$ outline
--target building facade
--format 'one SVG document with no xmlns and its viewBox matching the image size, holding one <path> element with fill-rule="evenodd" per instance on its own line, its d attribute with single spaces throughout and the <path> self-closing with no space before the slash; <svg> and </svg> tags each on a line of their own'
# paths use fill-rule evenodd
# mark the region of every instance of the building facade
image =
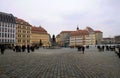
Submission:
<svg viewBox="0 0 120 78">
<path fill-rule="evenodd" d="M 62 31 L 61 33 L 56 36 L 56 41 L 59 46 L 68 47 L 69 45 L 70 40 L 69 42 L 70 39 L 69 39 L 71 35 L 70 36 L 71 31 Z"/>
<path fill-rule="evenodd" d="M 31 39 L 30 41 L 31 37 L 31 30 L 32 26 L 27 22 L 25 20 L 18 18 L 16 18 L 16 45 L 20 46 L 24 45 L 27 46 L 25 45 L 30 45 L 31 43 Z"/>
<path fill-rule="evenodd" d="M 102 44 L 103 36 L 103 32 L 99 31 L 100 30 L 95 30 L 95 34 L 96 42 L 97 45 Z"/>
<path fill-rule="evenodd" d="M 50 36 L 45 29 L 40 26 L 41 27 L 34 27 L 36 26 L 32 27 L 32 31 L 31 40 L 32 44 L 36 45 L 40 45 L 41 42 L 42 44 L 42 46 L 51 46 L 50 37 Z"/>
<path fill-rule="evenodd" d="M 116 36 L 115 37 L 115 42 L 116 44 L 120 44 L 120 35 Z"/>
<path fill-rule="evenodd" d="M 75 46 L 73 47 L 85 45 L 90 45 L 90 39 L 89 32 L 85 30 L 76 30 L 78 31 L 73 31 L 71 32 L 70 41 L 70 46 Z"/>
<path fill-rule="evenodd" d="M 90 39 L 91 40 L 90 43 L 92 45 L 101 44 L 102 42 L 103 37 L 103 33 L 99 30 L 94 30 L 90 27 L 86 27 L 85 31 L 86 29 L 89 33 Z"/>
<path fill-rule="evenodd" d="M 16 23 L 15 18 L 12 14 L 8 14 L 6 13 L 0 12 L 0 44 L 10 45 L 11 46 L 15 44 L 16 40 Z"/>
<path fill-rule="evenodd" d="M 102 43 L 105 44 L 111 44 L 115 43 L 115 42 L 114 38 L 106 37 L 108 38 L 103 38 Z"/>
<path fill-rule="evenodd" d="M 79 27 L 77 27 L 76 31 L 63 31 L 59 34 L 58 34 L 56 38 L 57 42 L 60 46 L 65 46 L 66 44 L 70 46 L 85 45 L 92 45 L 101 44 L 103 36 L 103 33 L 102 32 L 98 30 L 94 30 L 90 27 L 86 27 L 85 29 L 81 30 L 80 31 Z"/>
<path fill-rule="evenodd" d="M 90 27 L 86 27 L 85 31 L 86 29 L 89 33 L 90 39 L 90 45 L 95 45 L 96 43 L 96 39 L 94 30 Z"/>
</svg>

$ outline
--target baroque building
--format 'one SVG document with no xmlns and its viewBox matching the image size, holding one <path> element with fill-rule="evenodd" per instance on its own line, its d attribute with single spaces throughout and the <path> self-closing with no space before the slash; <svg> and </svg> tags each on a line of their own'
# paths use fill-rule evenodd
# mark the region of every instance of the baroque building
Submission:
<svg viewBox="0 0 120 78">
<path fill-rule="evenodd" d="M 94 30 L 90 27 L 86 27 L 85 31 L 86 29 L 89 33 L 90 38 L 91 42 L 90 40 L 90 45 L 101 44 L 103 39 L 103 32 L 102 32 L 99 30 Z"/>
<path fill-rule="evenodd" d="M 90 27 L 86 27 L 85 31 L 86 29 L 89 33 L 90 39 L 90 45 L 95 45 L 96 44 L 96 40 L 95 31 Z"/>
<path fill-rule="evenodd" d="M 99 30 L 95 30 L 95 37 L 96 43 L 97 45 L 102 44 L 103 36 L 103 32 L 102 32 Z"/>
<path fill-rule="evenodd" d="M 56 39 L 57 45 L 64 47 L 68 47 L 69 45 L 69 43 L 70 41 L 69 42 L 70 38 L 69 40 L 71 31 L 63 31 L 55 37 L 57 38 Z"/>
<path fill-rule="evenodd" d="M 25 45 L 30 45 L 31 43 L 31 39 L 30 41 L 31 37 L 31 29 L 32 27 L 29 23 L 22 19 L 16 17 L 16 45 L 20 46 Z"/>
<path fill-rule="evenodd" d="M 115 37 L 115 42 L 116 44 L 120 44 L 120 35 L 116 36 Z"/>
<path fill-rule="evenodd" d="M 86 30 L 76 30 L 78 31 L 73 31 L 71 32 L 70 41 L 70 46 L 79 46 L 86 45 L 90 45 L 90 39 L 89 32 Z"/>
<path fill-rule="evenodd" d="M 44 46 L 51 46 L 50 37 L 50 36 L 44 28 L 40 26 L 41 27 L 34 27 L 36 26 L 32 27 L 31 34 L 31 40 L 32 44 L 37 45 L 38 45 L 41 46 L 39 45 Z"/>
<path fill-rule="evenodd" d="M 76 31 L 63 31 L 59 34 L 58 34 L 56 38 L 57 42 L 58 45 L 60 46 L 64 46 L 65 48 L 66 45 L 71 46 L 88 45 L 92 45 L 101 44 L 102 43 L 103 33 L 102 32 L 98 30 L 94 30 L 90 27 L 86 27 L 86 28 L 82 30 L 78 28 L 80 27 L 77 27 Z"/>
<path fill-rule="evenodd" d="M 0 44 L 8 45 L 9 46 L 13 46 L 15 44 L 16 40 L 16 24 L 15 17 L 11 14 L 0 12 Z"/>
</svg>

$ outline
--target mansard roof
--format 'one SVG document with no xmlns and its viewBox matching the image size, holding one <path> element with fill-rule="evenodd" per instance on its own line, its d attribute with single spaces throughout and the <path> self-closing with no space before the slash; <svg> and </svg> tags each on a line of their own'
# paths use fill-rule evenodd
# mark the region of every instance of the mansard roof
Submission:
<svg viewBox="0 0 120 78">
<path fill-rule="evenodd" d="M 94 32 L 94 30 L 90 27 L 86 27 L 85 31 L 86 30 L 89 32 Z"/>
<path fill-rule="evenodd" d="M 86 30 L 80 30 L 76 31 L 72 31 L 71 34 L 73 36 L 85 35 L 89 35 L 89 32 Z"/>
<path fill-rule="evenodd" d="M 32 27 L 32 32 L 41 33 L 47 34 L 47 32 L 44 28 L 40 26 L 41 27 L 34 27 L 36 26 Z"/>
<path fill-rule="evenodd" d="M 96 33 L 102 33 L 102 31 L 98 30 L 93 31 Z"/>
<path fill-rule="evenodd" d="M 63 31 L 59 34 L 66 33 L 71 33 L 73 31 Z"/>
<path fill-rule="evenodd" d="M 0 21 L 3 22 L 16 23 L 15 18 L 12 14 L 4 13 L 5 12 L 0 12 Z"/>
<path fill-rule="evenodd" d="M 16 17 L 15 20 L 16 18 L 16 24 L 26 25 L 27 26 L 31 26 L 29 23 L 22 19 Z"/>
</svg>

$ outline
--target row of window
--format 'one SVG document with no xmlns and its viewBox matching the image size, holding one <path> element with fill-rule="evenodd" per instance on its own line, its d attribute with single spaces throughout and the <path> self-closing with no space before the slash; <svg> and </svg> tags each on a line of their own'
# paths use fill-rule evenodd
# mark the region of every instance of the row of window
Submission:
<svg viewBox="0 0 120 78">
<path fill-rule="evenodd" d="M 89 35 L 81 35 L 77 36 L 73 36 L 74 39 L 74 37 L 77 38 L 81 38 L 85 36 L 85 37 L 89 37 Z"/>
<path fill-rule="evenodd" d="M 15 28 L 15 24 L 9 23 L 0 22 L 0 28 Z M 18 28 L 22 28 L 30 30 L 30 27 L 24 26 L 18 26 Z"/>
<path fill-rule="evenodd" d="M 71 44 L 82 44 L 84 42 L 71 42 Z M 85 44 L 91 44 L 89 42 L 85 42 Z"/>
<path fill-rule="evenodd" d="M 18 28 L 29 29 L 30 31 L 30 27 L 26 26 L 18 26 Z"/>
<path fill-rule="evenodd" d="M 4 42 L 8 43 L 13 42 L 14 44 L 15 40 L 13 39 L 0 39 L 1 44 L 2 43 L 6 43 Z"/>
<path fill-rule="evenodd" d="M 76 44 L 74 43 L 76 42 L 72 42 L 71 43 L 72 44 Z M 81 43 L 83 42 L 77 42 L 76 43 Z"/>
<path fill-rule="evenodd" d="M 30 43 L 30 40 L 17 40 L 18 43 L 22 43 L 20 42 L 27 43 L 25 42 Z"/>
<path fill-rule="evenodd" d="M 25 37 L 29 38 L 31 36 L 29 35 L 18 35 L 18 37 Z"/>
<path fill-rule="evenodd" d="M 76 38 L 78 39 L 74 38 L 70 38 L 71 41 L 78 40 L 83 40 L 83 38 Z M 85 38 L 85 40 L 90 40 L 90 38 Z"/>
<path fill-rule="evenodd" d="M 4 32 L 15 33 L 15 30 L 13 29 L 4 28 L 0 28 L 0 32 Z"/>
<path fill-rule="evenodd" d="M 70 40 L 70 42 L 81 42 L 85 41 L 86 42 L 90 42 L 90 40 Z"/>
<path fill-rule="evenodd" d="M 0 22 L 0 27 L 7 27 L 14 28 L 15 26 L 16 25 L 12 23 Z"/>
<path fill-rule="evenodd" d="M 0 28 L 17 28 L 14 26 L 0 26 Z"/>
<path fill-rule="evenodd" d="M 83 39 L 83 37 L 70 37 L 70 39 Z M 86 37 L 88 36 L 84 37 L 87 38 L 87 39 L 91 37 Z"/>
<path fill-rule="evenodd" d="M 26 30 L 22 31 L 24 30 L 18 30 L 19 33 L 23 32 L 24 33 L 30 33 L 30 31 L 24 31 Z"/>
<path fill-rule="evenodd" d="M 15 38 L 15 34 L 5 33 L 0 33 L 0 37 L 11 38 Z"/>
</svg>

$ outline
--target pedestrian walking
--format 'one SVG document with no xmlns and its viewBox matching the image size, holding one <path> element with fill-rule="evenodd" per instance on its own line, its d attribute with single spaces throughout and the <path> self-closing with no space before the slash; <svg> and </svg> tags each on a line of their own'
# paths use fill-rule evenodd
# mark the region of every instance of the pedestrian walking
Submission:
<svg viewBox="0 0 120 78">
<path fill-rule="evenodd" d="M 27 52 L 30 53 L 30 45 L 27 45 Z"/>
<path fill-rule="evenodd" d="M 15 47 L 15 51 L 18 52 L 19 52 L 19 46 L 17 44 Z"/>
<path fill-rule="evenodd" d="M 5 48 L 5 46 L 4 45 L 0 45 L 1 53 L 2 54 L 4 54 Z"/>
<path fill-rule="evenodd" d="M 104 51 L 104 44 L 102 47 L 102 51 Z"/>
<path fill-rule="evenodd" d="M 30 47 L 32 52 L 34 52 L 34 48 L 35 49 L 34 45 L 33 45 Z"/>
<path fill-rule="evenodd" d="M 82 46 L 81 48 L 81 46 L 77 46 L 79 52 L 80 51 L 81 51 Z"/>
<path fill-rule="evenodd" d="M 109 47 L 110 46 L 106 45 L 106 51 L 109 51 Z"/>
<path fill-rule="evenodd" d="M 84 55 L 85 48 L 86 47 L 82 46 L 82 51 Z"/>
<path fill-rule="evenodd" d="M 15 50 L 15 46 L 14 45 L 12 49 L 13 49 L 14 52 Z"/>
<path fill-rule="evenodd" d="M 26 48 L 24 44 L 22 47 L 22 52 L 26 52 L 25 51 Z"/>
<path fill-rule="evenodd" d="M 97 46 L 97 47 L 99 51 L 99 53 L 102 49 L 100 45 Z"/>
</svg>

